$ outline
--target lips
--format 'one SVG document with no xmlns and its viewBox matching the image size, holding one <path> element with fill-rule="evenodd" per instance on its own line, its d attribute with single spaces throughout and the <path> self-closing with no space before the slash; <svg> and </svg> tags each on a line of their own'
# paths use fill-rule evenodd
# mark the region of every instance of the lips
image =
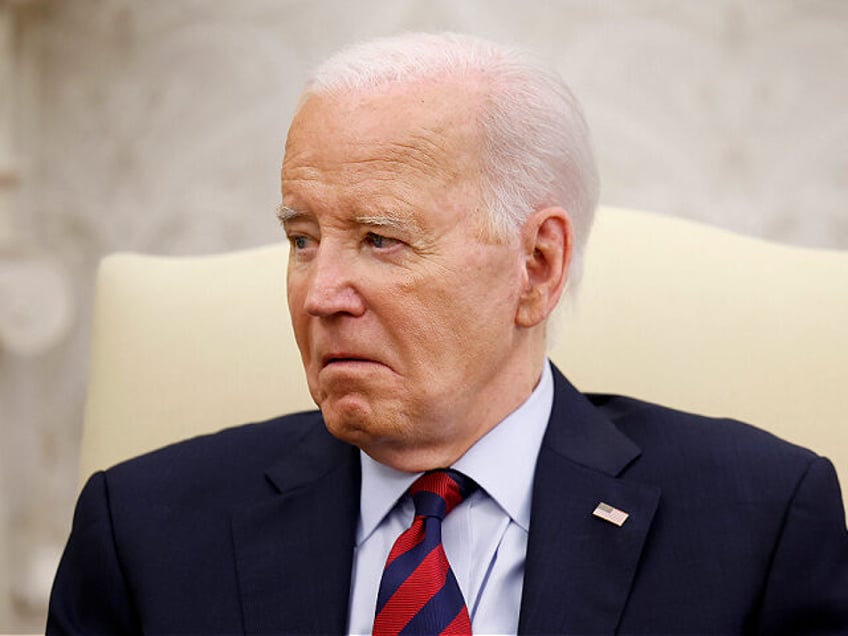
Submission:
<svg viewBox="0 0 848 636">
<path fill-rule="evenodd" d="M 377 361 L 360 355 L 345 353 L 334 353 L 322 356 L 321 361 L 321 367 L 324 368 L 333 364 L 350 362 L 353 363 L 359 362 L 364 363 L 376 363 Z"/>
</svg>

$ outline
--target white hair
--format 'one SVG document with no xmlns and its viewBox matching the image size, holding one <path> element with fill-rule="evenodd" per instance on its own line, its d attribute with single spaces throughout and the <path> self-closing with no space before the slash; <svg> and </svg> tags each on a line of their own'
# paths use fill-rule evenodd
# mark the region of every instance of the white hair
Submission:
<svg viewBox="0 0 848 636">
<path fill-rule="evenodd" d="M 484 139 L 482 155 L 482 194 L 490 228 L 497 237 L 517 232 L 530 213 L 547 206 L 562 206 L 567 212 L 574 228 L 575 242 L 569 284 L 572 291 L 582 272 L 582 256 L 597 205 L 599 182 L 589 131 L 579 103 L 558 74 L 544 66 L 524 51 L 471 36 L 452 33 L 410 33 L 374 40 L 342 50 L 319 66 L 308 81 L 301 103 L 311 95 L 378 89 L 393 84 L 409 84 L 432 79 L 475 79 L 482 87 L 484 106 L 478 116 Z"/>
</svg>

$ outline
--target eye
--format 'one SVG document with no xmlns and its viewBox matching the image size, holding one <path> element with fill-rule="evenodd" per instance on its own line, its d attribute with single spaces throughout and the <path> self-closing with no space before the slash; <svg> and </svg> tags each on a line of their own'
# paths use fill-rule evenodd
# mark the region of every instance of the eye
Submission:
<svg viewBox="0 0 848 636">
<path fill-rule="evenodd" d="M 376 249 L 385 249 L 393 247 L 401 243 L 399 240 L 387 237 L 371 232 L 366 235 L 365 241 Z"/>
<path fill-rule="evenodd" d="M 307 248 L 309 244 L 309 240 L 308 237 L 301 235 L 291 235 L 288 237 L 291 247 L 296 250 L 303 250 Z"/>
</svg>

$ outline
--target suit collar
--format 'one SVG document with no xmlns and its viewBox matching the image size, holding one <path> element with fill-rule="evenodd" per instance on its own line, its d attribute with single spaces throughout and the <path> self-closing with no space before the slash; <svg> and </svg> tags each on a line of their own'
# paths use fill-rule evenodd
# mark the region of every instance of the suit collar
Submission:
<svg viewBox="0 0 848 636">
<path fill-rule="evenodd" d="M 265 500 L 237 511 L 232 521 L 237 573 L 240 585 L 246 633 L 342 633 L 346 629 L 355 529 L 358 516 L 360 468 L 356 449 L 331 437 L 317 416 L 316 422 L 298 443 L 292 445 L 287 454 L 268 470 L 266 476 L 273 488 Z"/>
<path fill-rule="evenodd" d="M 617 476 L 642 453 L 640 448 L 617 428 L 604 414 L 572 385 L 558 369 L 554 367 L 555 394 L 550 421 L 543 443 L 553 452 L 577 464 L 613 477 Z"/>
<path fill-rule="evenodd" d="M 613 633 L 620 619 L 659 498 L 659 489 L 620 478 L 641 453 L 638 447 L 609 421 L 554 368 L 555 395 L 550 421 L 537 462 L 519 627 L 519 633 Z M 235 512 L 231 521 L 246 633 L 342 633 L 346 628 L 360 485 L 358 450 L 331 437 L 317 415 L 314 426 L 265 474 L 272 487 L 266 500 Z M 630 513 L 630 519 L 620 528 L 592 516 L 595 506 L 602 501 Z"/>
<path fill-rule="evenodd" d="M 659 499 L 659 489 L 619 478 L 640 453 L 639 448 L 607 419 L 555 369 L 554 373 L 556 390 L 551 418 L 537 463 L 519 626 L 519 633 L 614 633 L 626 602 L 636 569 Z M 630 513 L 629 518 L 621 528 L 593 516 L 592 512 L 601 501 Z"/>
</svg>

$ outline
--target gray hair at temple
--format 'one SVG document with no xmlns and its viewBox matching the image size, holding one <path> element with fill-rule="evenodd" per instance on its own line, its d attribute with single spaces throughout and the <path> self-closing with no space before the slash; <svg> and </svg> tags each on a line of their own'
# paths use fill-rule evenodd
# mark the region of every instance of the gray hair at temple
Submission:
<svg viewBox="0 0 848 636">
<path fill-rule="evenodd" d="M 525 51 L 471 36 L 452 33 L 409 33 L 374 40 L 342 50 L 316 68 L 307 84 L 301 102 L 312 95 L 376 89 L 392 84 L 413 83 L 435 78 L 471 78 L 483 84 L 485 106 L 479 116 L 484 139 L 482 190 L 489 226 L 495 236 L 504 237 L 519 230 L 524 220 L 533 212 L 546 206 L 561 206 L 568 212 L 575 232 L 574 252 L 568 287 L 574 289 L 582 271 L 582 257 L 598 201 L 599 182 L 589 130 L 579 103 L 558 74 L 536 60 Z"/>
</svg>

